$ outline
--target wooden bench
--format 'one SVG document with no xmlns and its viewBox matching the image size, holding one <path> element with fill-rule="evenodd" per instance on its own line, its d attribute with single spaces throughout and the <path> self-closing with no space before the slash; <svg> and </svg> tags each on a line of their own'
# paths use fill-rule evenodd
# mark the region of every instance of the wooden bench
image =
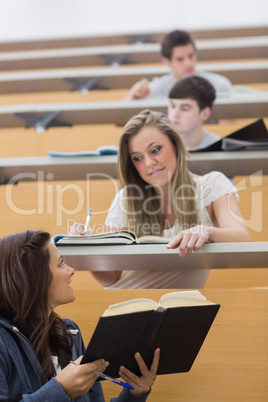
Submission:
<svg viewBox="0 0 268 402">
<path fill-rule="evenodd" d="M 0 237 L 10 233 L 30 229 L 28 228 L 49 230 L 52 235 L 59 233 L 65 233 L 70 225 L 75 221 L 84 222 L 89 204 L 97 214 L 92 217 L 92 225 L 103 225 L 109 207 L 114 195 L 117 190 L 116 183 L 108 181 L 104 184 L 102 180 L 93 180 L 90 184 L 90 190 L 84 181 L 75 181 L 73 191 L 70 187 L 69 183 L 48 181 L 44 182 L 21 183 L 7 190 L 9 186 L 0 186 L 1 224 Z M 36 155 L 45 155 L 47 149 L 69 151 L 74 150 L 93 149 L 102 144 L 116 144 L 122 128 L 111 125 L 81 126 L 70 128 L 51 128 L 44 133 L 36 134 L 34 129 L 14 128 L 0 130 L 1 156 Z M 262 203 L 254 211 L 253 218 L 262 222 L 262 228 L 258 233 L 250 229 L 250 233 L 253 241 L 268 241 L 267 215 L 268 183 L 266 175 L 261 184 L 252 188 L 249 177 L 236 177 L 236 183 L 246 181 L 246 188 L 240 191 L 240 207 L 245 218 L 249 219 L 251 212 L 252 195 L 259 191 L 263 192 Z M 239 270 L 212 270 L 207 283 L 206 287 L 231 287 L 262 286 L 268 283 L 268 270 L 262 269 L 251 269 Z M 252 119 L 237 120 L 236 125 L 208 125 L 204 127 L 223 136 L 252 122 Z M 86 287 L 101 287 L 88 272 L 82 272 L 78 275 L 86 275 L 87 280 L 81 279 Z M 83 202 L 78 207 L 78 193 Z M 14 205 L 8 201 L 8 194 L 12 198 Z M 61 202 L 63 206 L 62 213 L 58 211 Z M 72 141 L 75 135 L 76 143 Z"/>
<path fill-rule="evenodd" d="M 145 109 L 160 111 L 166 113 L 168 104 L 168 99 L 163 100 L 150 99 L 137 100 L 105 101 L 94 102 L 50 103 L 11 105 L 0 106 L 0 128 L 34 126 L 38 132 L 43 131 L 50 126 L 69 126 L 85 124 L 116 124 L 122 126 L 134 115 Z M 233 89 L 229 97 L 220 97 L 216 99 L 213 107 L 211 119 L 217 119 L 258 118 L 266 116 L 268 103 L 268 91 L 257 91 L 250 88 L 242 87 L 238 87 Z"/>
<path fill-rule="evenodd" d="M 72 152 L 93 149 L 93 150 L 102 145 L 118 145 L 120 135 L 123 127 L 110 124 L 99 124 L 95 125 L 78 125 L 71 127 L 51 127 L 46 131 L 37 135 L 34 128 L 15 127 L 5 128 L 0 128 L 0 158 L 11 157 L 30 157 L 47 156 L 47 150 Z M 236 119 L 235 123 L 215 124 L 205 124 L 203 129 L 213 132 L 222 137 L 232 133 L 256 121 L 256 118 L 245 118 L 243 119 Z M 263 118 L 267 128 L 268 126 L 268 118 Z"/>
<path fill-rule="evenodd" d="M 50 68 L 75 67 L 103 65 L 112 65 L 117 66 L 121 64 L 152 63 L 159 63 L 161 59 L 160 52 L 160 44 L 156 43 L 140 43 L 140 44 L 100 46 L 75 48 L 70 48 L 43 50 L 34 50 L 18 52 L 7 52 L 0 53 L 0 70 L 18 70 L 27 69 Z M 199 60 L 218 60 L 231 59 L 260 58 L 267 57 L 268 34 L 262 36 L 256 36 L 236 38 L 202 39 L 196 41 L 196 46 Z"/>
<path fill-rule="evenodd" d="M 99 179 L 106 180 L 118 178 L 118 174 L 117 163 L 118 159 L 117 155 L 103 156 L 73 157 L 28 157 L 0 158 L 0 184 L 16 184 L 22 181 L 29 181 L 46 180 L 53 181 L 94 180 Z M 268 150 L 260 150 L 256 151 L 238 151 L 206 152 L 192 153 L 187 160 L 188 167 L 193 173 L 201 175 L 217 170 L 229 177 L 241 175 L 262 174 L 268 174 Z"/>
<path fill-rule="evenodd" d="M 43 92 L 66 91 L 75 90 L 86 93 L 92 90 L 123 89 L 128 89 L 135 83 L 145 77 L 149 80 L 166 74 L 170 71 L 168 67 L 163 65 L 157 66 L 137 66 L 113 68 L 112 67 L 75 69 L 48 70 L 16 72 L 4 72 L 0 73 L 0 94 Z M 223 75 L 230 79 L 233 84 L 258 83 L 268 82 L 268 60 L 253 60 L 251 61 L 242 61 L 207 63 L 197 64 L 197 71 L 201 70 L 213 72 Z"/>
<path fill-rule="evenodd" d="M 73 38 L 64 38 L 39 40 L 0 42 L 0 52 L 43 49 L 50 49 L 76 47 L 109 45 L 116 44 L 122 44 L 142 42 L 153 42 L 151 43 L 159 42 L 168 32 L 151 32 L 127 33 L 120 34 L 102 35 L 90 35 L 85 37 Z M 253 36 L 268 35 L 268 26 L 249 26 L 247 27 L 231 27 L 219 29 L 215 28 L 212 29 L 190 30 L 189 31 L 194 39 L 203 39 L 233 37 Z"/>
</svg>

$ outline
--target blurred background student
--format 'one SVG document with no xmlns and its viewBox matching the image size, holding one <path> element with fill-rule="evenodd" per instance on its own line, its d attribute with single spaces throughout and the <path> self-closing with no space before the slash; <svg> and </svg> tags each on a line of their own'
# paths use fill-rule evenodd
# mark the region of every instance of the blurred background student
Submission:
<svg viewBox="0 0 268 402">
<path fill-rule="evenodd" d="M 160 77 L 155 77 L 150 83 L 147 79 L 143 79 L 134 84 L 129 91 L 126 99 L 141 99 L 149 97 L 160 98 L 168 98 L 168 95 L 171 89 L 176 82 L 190 75 L 199 75 L 207 79 L 212 84 L 215 89 L 216 93 L 228 95 L 232 85 L 229 79 L 219 74 L 199 70 L 199 71 L 196 70 L 197 52 L 195 44 L 191 36 L 188 32 L 181 30 L 174 30 L 167 34 L 164 38 L 161 44 L 161 54 L 163 63 L 170 68 L 170 73 L 164 75 Z"/>
<path fill-rule="evenodd" d="M 203 129 L 202 125 L 208 120 L 211 115 L 214 100 L 216 96 L 214 87 L 210 83 L 208 80 L 200 76 L 190 76 L 179 81 L 174 85 L 169 94 L 168 118 L 176 128 L 187 150 L 198 150 L 206 147 L 216 142 L 221 139 L 221 137 Z"/>
</svg>

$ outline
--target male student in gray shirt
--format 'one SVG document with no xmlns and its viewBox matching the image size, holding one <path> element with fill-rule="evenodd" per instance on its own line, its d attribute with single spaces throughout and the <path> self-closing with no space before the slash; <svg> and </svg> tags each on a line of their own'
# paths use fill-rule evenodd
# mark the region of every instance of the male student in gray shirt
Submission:
<svg viewBox="0 0 268 402">
<path fill-rule="evenodd" d="M 149 97 L 160 98 L 167 98 L 170 90 L 176 82 L 190 75 L 198 75 L 207 79 L 213 86 L 216 92 L 224 96 L 228 95 L 232 85 L 228 78 L 215 73 L 203 71 L 196 71 L 197 53 L 194 41 L 188 32 L 180 30 L 174 30 L 165 36 L 161 44 L 161 54 L 163 63 L 170 67 L 170 73 L 164 75 L 160 77 L 156 77 L 150 82 L 144 78 L 133 85 L 129 91 L 126 99 L 141 99 Z"/>
<path fill-rule="evenodd" d="M 167 113 L 169 119 L 177 129 L 187 150 L 192 151 L 204 148 L 219 140 L 222 138 L 213 133 L 203 130 L 202 126 L 204 122 L 208 120 L 210 116 L 215 98 L 215 89 L 206 79 L 200 76 L 190 76 L 177 82 L 173 87 L 169 93 L 169 98 L 170 100 Z"/>
</svg>

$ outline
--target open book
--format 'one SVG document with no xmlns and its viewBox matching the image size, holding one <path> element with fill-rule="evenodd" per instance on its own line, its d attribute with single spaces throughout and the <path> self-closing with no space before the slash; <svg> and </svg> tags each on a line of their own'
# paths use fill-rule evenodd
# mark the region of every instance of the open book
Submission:
<svg viewBox="0 0 268 402">
<path fill-rule="evenodd" d="M 140 375 L 139 369 L 134 356 L 135 352 L 140 352 L 146 364 L 150 367 L 155 349 L 160 347 L 160 361 L 157 374 L 165 374 L 185 372 L 190 370 L 219 309 L 220 305 L 207 300 L 199 291 L 179 291 L 164 294 L 158 303 L 149 299 L 136 299 L 113 305 L 108 308 L 100 318 L 82 360 L 82 364 L 101 358 L 108 360 L 110 364 L 104 373 L 117 378 L 120 365 L 124 365 L 135 374 Z"/>
<path fill-rule="evenodd" d="M 90 156 L 111 155 L 117 155 L 118 153 L 118 147 L 113 145 L 109 146 L 102 146 L 98 147 L 96 150 L 80 151 L 76 152 L 71 152 L 51 151 L 47 151 L 47 154 L 52 157 L 81 157 Z"/>
<path fill-rule="evenodd" d="M 122 230 L 120 231 L 114 231 L 101 233 L 97 234 L 87 235 L 57 235 L 52 238 L 55 244 L 66 245 L 74 244 L 77 245 L 93 245 L 100 244 L 98 245 L 111 244 L 116 244 L 120 245 L 129 244 L 154 244 L 158 243 L 161 244 L 165 244 L 169 243 L 170 239 L 159 236 L 143 236 L 138 238 L 134 232 L 127 230 Z"/>
</svg>

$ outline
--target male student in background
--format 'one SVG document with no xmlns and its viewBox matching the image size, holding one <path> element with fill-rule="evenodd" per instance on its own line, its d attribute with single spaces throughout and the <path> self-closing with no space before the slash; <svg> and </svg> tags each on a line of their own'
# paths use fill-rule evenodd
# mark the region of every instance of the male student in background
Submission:
<svg viewBox="0 0 268 402">
<path fill-rule="evenodd" d="M 187 150 L 191 151 L 201 149 L 206 147 L 221 139 L 222 138 L 213 133 L 203 130 L 202 126 L 204 122 L 208 120 L 211 114 L 214 100 L 216 96 L 214 87 L 204 78 L 200 76 L 190 76 L 175 83 L 169 94 L 169 98 L 170 100 L 167 113 L 169 119 L 177 129 Z"/>
<path fill-rule="evenodd" d="M 141 99 L 149 97 L 162 98 L 167 98 L 170 90 L 176 82 L 190 75 L 198 75 L 207 79 L 214 87 L 217 93 L 229 94 L 231 83 L 226 77 L 214 73 L 202 71 L 196 71 L 197 54 L 195 44 L 192 38 L 188 32 L 180 30 L 174 30 L 165 36 L 161 44 L 161 54 L 163 63 L 171 68 L 169 73 L 160 77 L 156 77 L 150 82 L 145 78 L 139 81 L 131 87 L 126 99 Z"/>
</svg>

